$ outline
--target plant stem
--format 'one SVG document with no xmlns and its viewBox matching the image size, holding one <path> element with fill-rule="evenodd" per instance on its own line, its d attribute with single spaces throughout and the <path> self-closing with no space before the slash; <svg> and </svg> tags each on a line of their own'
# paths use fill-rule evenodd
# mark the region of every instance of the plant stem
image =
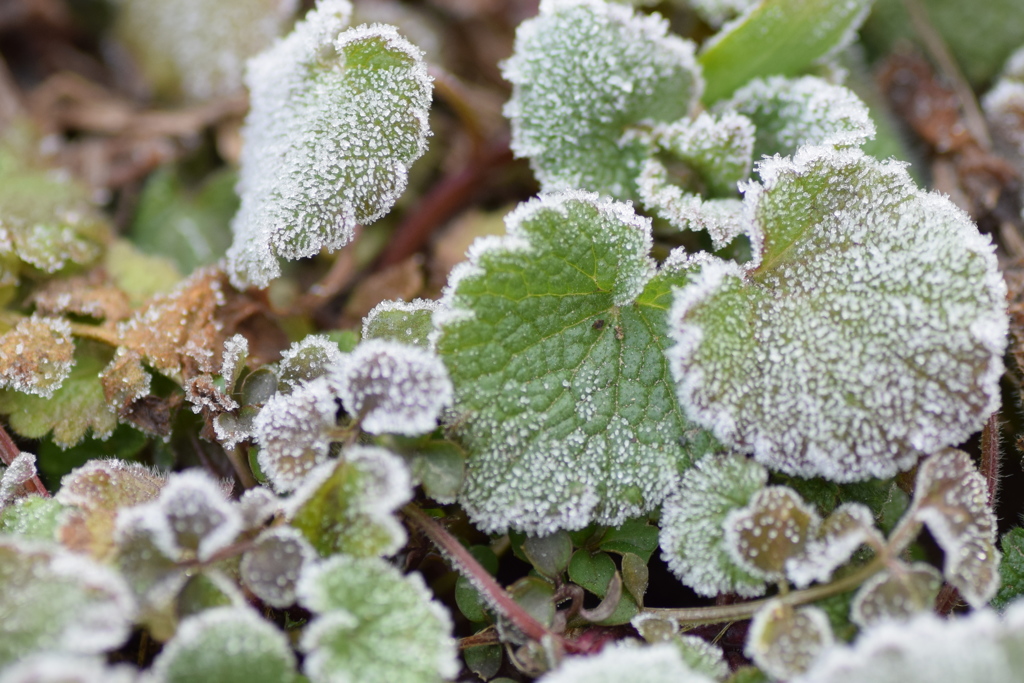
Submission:
<svg viewBox="0 0 1024 683">
<path fill-rule="evenodd" d="M 801 605 L 850 591 L 858 587 L 869 578 L 885 568 L 885 563 L 882 558 L 876 558 L 852 574 L 827 584 L 820 585 L 779 596 L 730 605 L 689 608 L 645 608 L 642 612 L 675 621 L 681 625 L 702 625 L 750 619 L 760 609 L 770 602 L 777 601 L 789 606 Z"/>
<path fill-rule="evenodd" d="M 105 328 L 79 323 L 71 323 L 72 334 L 76 337 L 90 339 L 104 343 L 112 347 L 116 347 L 121 345 L 122 341 L 114 331 Z"/>
<path fill-rule="evenodd" d="M 1001 464 L 1001 452 L 1000 454 L 998 411 L 989 418 L 984 427 L 981 436 L 981 452 L 980 471 L 986 481 L 988 493 L 988 501 L 990 506 L 995 506 L 998 493 Z"/>
<path fill-rule="evenodd" d="M 490 603 L 496 608 L 530 639 L 540 642 L 547 640 L 553 641 L 567 651 L 576 651 L 573 645 L 540 623 L 511 597 L 455 537 L 414 504 L 410 503 L 403 507 L 403 511 L 410 522 L 423 531 L 453 563 L 456 569 L 468 577 L 478 589 L 486 593 Z"/>
</svg>

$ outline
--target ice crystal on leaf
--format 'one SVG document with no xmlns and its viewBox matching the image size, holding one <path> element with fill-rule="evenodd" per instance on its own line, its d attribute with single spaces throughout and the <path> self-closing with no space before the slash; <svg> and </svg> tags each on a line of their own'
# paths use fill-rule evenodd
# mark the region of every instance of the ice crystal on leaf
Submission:
<svg viewBox="0 0 1024 683">
<path fill-rule="evenodd" d="M 317 556 L 315 551 L 299 530 L 288 527 L 281 527 L 267 530 L 256 539 L 253 547 L 245 552 L 242 558 L 239 571 L 243 583 L 266 604 L 276 607 L 288 607 L 295 602 L 295 585 L 305 563 L 310 562 Z"/>
<path fill-rule="evenodd" d="M 200 99 L 241 91 L 243 67 L 247 58 L 267 47 L 279 34 L 296 10 L 297 0 L 229 0 L 211 3 L 199 0 L 115 0 L 116 14 L 115 32 L 133 53 L 150 83 L 164 95 L 182 93 L 191 98 Z"/>
<path fill-rule="evenodd" d="M 851 606 L 850 619 L 864 630 L 887 620 L 906 620 L 917 614 L 931 610 L 942 584 L 942 575 L 931 566 L 923 563 L 906 564 L 897 561 L 881 572 L 867 580 L 858 591 Z"/>
<path fill-rule="evenodd" d="M 363 430 L 372 434 L 395 434 L 414 436 L 430 432 L 435 428 L 441 412 L 452 404 L 453 390 L 445 364 L 432 352 L 420 347 L 386 340 L 369 340 L 360 344 L 349 354 L 345 356 L 335 376 L 343 406 L 348 413 L 358 419 Z"/>
<path fill-rule="evenodd" d="M 790 487 L 772 486 L 757 491 L 746 506 L 730 512 L 723 523 L 725 547 L 732 556 L 734 562 L 752 575 L 771 581 L 780 581 L 784 578 L 787 561 L 791 558 L 803 555 L 807 544 L 815 536 L 820 524 L 820 518 L 814 508 L 808 505 Z"/>
<path fill-rule="evenodd" d="M 884 540 L 880 532 L 875 528 L 872 513 L 866 506 L 856 503 L 844 503 L 836 508 L 821 524 L 814 537 L 807 542 L 802 553 L 786 560 L 785 574 L 799 589 L 816 582 L 828 581 L 836 569 L 847 562 L 861 545 L 867 544 L 876 549 L 882 547 Z"/>
<path fill-rule="evenodd" d="M 749 657 L 764 671 L 778 679 L 789 679 L 805 671 L 820 653 L 832 645 L 834 639 L 827 614 L 817 607 L 807 606 L 796 609 L 777 600 L 773 600 L 759 610 L 751 621 L 744 652 Z"/>
<path fill-rule="evenodd" d="M 999 588 L 999 566 L 1000 554 L 996 547 L 997 526 L 995 516 L 988 502 L 988 489 L 984 478 L 976 469 L 970 457 L 966 453 L 953 449 L 945 449 L 927 459 L 918 470 L 914 499 L 908 517 L 926 525 L 945 555 L 943 573 L 949 583 L 955 586 L 970 605 L 977 608 L 987 604 Z"/>
<path fill-rule="evenodd" d="M 726 110 L 716 117 L 703 112 L 694 119 L 684 119 L 666 125 L 656 126 L 653 133 L 659 148 L 672 157 L 685 163 L 690 170 L 699 177 L 694 181 L 703 184 L 704 194 L 712 196 L 730 196 L 736 194 L 738 182 L 748 179 L 754 157 L 755 134 L 760 132 L 748 117 L 731 110 Z"/>
<path fill-rule="evenodd" d="M 284 511 L 291 524 L 302 531 L 315 548 L 324 556 L 341 551 L 352 556 L 366 557 L 392 554 L 398 551 L 406 541 L 405 529 L 394 516 L 395 511 L 412 497 L 412 486 L 406 465 L 401 458 L 379 447 L 355 446 L 344 450 L 337 461 L 325 463 L 312 472 L 302 486 L 286 501 Z"/>
<path fill-rule="evenodd" d="M 633 196 L 641 162 L 648 156 L 650 145 L 642 136 L 627 136 L 632 129 L 658 122 L 671 122 L 690 115 L 700 95 L 703 83 L 695 63 L 693 43 L 667 33 L 668 23 L 658 15 L 644 16 L 622 5 L 594 0 L 544 0 L 538 17 L 521 23 L 517 31 L 514 55 L 504 63 L 504 77 L 513 83 L 513 96 L 504 110 L 512 125 L 512 148 L 518 156 L 528 157 L 544 192 L 581 188 L 626 199 Z"/>
<path fill-rule="evenodd" d="M 452 622 L 444 607 L 436 603 L 419 574 L 402 575 L 392 566 L 377 558 L 356 558 L 340 555 L 310 567 L 303 573 L 298 586 L 300 603 L 317 615 L 304 632 L 299 647 L 307 653 L 303 671 L 315 683 L 340 683 L 354 681 L 365 683 L 431 683 L 454 677 L 459 671 L 454 640 L 450 636 Z"/>
<path fill-rule="evenodd" d="M 258 461 L 261 469 L 276 490 L 282 492 L 292 491 L 299 486 L 310 471 L 328 457 L 331 439 L 330 434 L 335 425 L 338 407 L 334 397 L 334 387 L 325 376 L 304 384 L 290 394 L 278 393 L 268 401 L 253 421 L 253 434 L 260 447 Z"/>
<path fill-rule="evenodd" d="M 442 309 L 435 314 L 436 348 L 448 367 L 455 389 L 456 428 L 468 448 L 467 478 L 461 501 L 477 525 L 491 532 L 511 527 L 543 536 L 557 529 L 579 529 L 593 522 L 614 527 L 659 505 L 692 457 L 679 441 L 688 425 L 671 393 L 671 380 L 663 353 L 666 343 L 665 314 L 673 287 L 687 282 L 685 266 L 656 272 L 648 253 L 651 244 L 650 221 L 633 213 L 632 206 L 576 191 L 544 196 L 524 204 L 507 217 L 508 236 L 477 241 L 470 250 L 470 260 L 453 273 Z"/>
<path fill-rule="evenodd" d="M 713 431 L 719 440 L 782 472 L 843 482 L 890 476 L 913 465 L 923 455 L 961 441 L 981 426 L 999 403 L 999 381 L 1006 338 L 1005 284 L 999 275 L 989 240 L 946 198 L 917 190 L 901 164 L 876 161 L 855 149 L 803 147 L 794 158 L 773 158 L 760 163 L 761 184 L 748 184 L 744 201 L 756 258 L 745 266 L 710 258 L 676 295 L 669 326 L 676 343 L 668 352 L 680 400 L 690 418 Z"/>
<path fill-rule="evenodd" d="M 539 679 L 539 683 L 618 683 L 629 680 L 637 680 L 640 675 L 645 683 L 713 683 L 714 679 L 694 670 L 686 663 L 675 645 L 667 643 L 645 646 L 626 641 L 602 649 L 600 653 L 590 656 L 569 657 L 556 669 Z"/>
<path fill-rule="evenodd" d="M 384 301 L 373 308 L 363 320 L 362 335 L 363 339 L 384 339 L 417 346 L 427 346 L 432 328 L 432 316 L 442 305 L 436 301 L 418 299 L 411 302 L 393 301 Z"/>
<path fill-rule="evenodd" d="M 742 202 L 737 199 L 703 199 L 700 195 L 688 192 L 671 181 L 668 171 L 664 164 L 654 157 L 645 162 L 637 181 L 639 195 L 645 207 L 680 230 L 707 231 L 716 249 L 724 248 L 737 236 L 746 230 Z"/>
<path fill-rule="evenodd" d="M 32 316 L 21 320 L 14 328 L 0 336 L 0 386 L 49 399 L 70 374 L 74 363 L 74 347 L 70 324 L 62 318 Z"/>
<path fill-rule="evenodd" d="M 309 335 L 300 341 L 293 344 L 283 353 L 277 372 L 280 392 L 288 393 L 305 383 L 333 372 L 342 362 L 344 356 L 337 344 L 324 335 Z"/>
<path fill-rule="evenodd" d="M 11 504 L 21 494 L 22 486 L 36 475 L 36 459 L 33 454 L 22 452 L 3 470 L 0 479 L 0 510 Z"/>
<path fill-rule="evenodd" d="M 52 544 L 28 541 L 6 536 L 0 538 L 0 611 L 4 616 L 0 629 L 0 668 L 34 652 L 59 651 L 82 654 L 100 653 L 119 646 L 128 637 L 135 612 L 135 605 L 124 582 L 117 573 L 85 557 L 68 552 Z"/>
<path fill-rule="evenodd" d="M 235 334 L 224 342 L 221 360 L 221 368 L 220 373 L 230 391 L 234 386 L 244 368 L 249 352 L 249 347 L 247 338 L 240 334 Z"/>
<path fill-rule="evenodd" d="M 983 609 L 961 618 L 942 619 L 933 614 L 925 613 L 908 622 L 889 622 L 867 630 L 852 646 L 842 645 L 827 650 L 809 671 L 795 679 L 793 683 L 949 683 L 983 680 L 987 683 L 1018 683 L 1021 676 L 1021 653 L 1024 649 L 1024 601 L 1010 607 L 1001 620 L 993 610 Z"/>
<path fill-rule="evenodd" d="M 664 558 L 672 572 L 685 584 L 701 595 L 712 597 L 722 593 L 733 593 L 745 597 L 754 597 L 765 593 L 764 581 L 738 566 L 727 550 L 724 539 L 724 521 L 730 513 L 747 505 L 754 494 L 763 488 L 767 481 L 767 471 L 760 465 L 738 454 L 720 456 L 712 454 L 705 457 L 682 475 L 678 488 L 665 502 L 662 510 L 660 540 Z"/>
<path fill-rule="evenodd" d="M 870 117 L 867 106 L 849 89 L 812 76 L 788 79 L 777 75 L 752 81 L 735 92 L 729 100 L 718 105 L 715 110 L 741 113 L 754 124 L 756 140 L 753 146 L 753 159 L 779 154 L 784 156 L 794 154 L 802 145 L 830 145 L 838 147 L 858 146 L 875 135 L 875 127 Z"/>
<path fill-rule="evenodd" d="M 23 538 L 50 541 L 58 540 L 57 532 L 66 512 L 65 508 L 52 498 L 47 498 L 37 495 L 31 495 L 17 499 L 12 505 L 0 510 L 0 534 L 12 534 Z"/>
<path fill-rule="evenodd" d="M 355 225 L 370 223 L 388 212 L 405 187 L 409 165 L 425 152 L 428 129 L 427 115 L 431 100 L 431 81 L 419 50 L 386 25 L 363 26 L 342 32 L 348 20 L 349 3 L 342 0 L 324 0 L 283 40 L 249 62 L 246 76 L 252 107 L 245 124 L 239 188 L 241 206 L 231 225 L 236 238 L 228 253 L 228 267 L 235 286 L 265 286 L 280 273 L 278 257 L 294 259 L 315 255 L 323 248 L 335 250 L 350 242 Z"/>
<path fill-rule="evenodd" d="M 296 678 L 295 657 L 285 634 L 250 608 L 221 607 L 209 610 L 183 621 L 174 638 L 169 641 L 153 663 L 153 671 L 159 683 L 192 683 L 196 681 L 217 681 L 221 683 L 288 683 Z"/>
</svg>

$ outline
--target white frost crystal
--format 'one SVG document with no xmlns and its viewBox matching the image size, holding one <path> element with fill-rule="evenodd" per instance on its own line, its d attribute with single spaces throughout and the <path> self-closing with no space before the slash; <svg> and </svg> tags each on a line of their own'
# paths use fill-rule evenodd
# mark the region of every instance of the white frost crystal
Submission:
<svg viewBox="0 0 1024 683">
<path fill-rule="evenodd" d="M 528 157 L 544 192 L 581 188 L 626 199 L 635 195 L 634 180 L 650 147 L 642 138 L 626 134 L 641 122 L 671 122 L 689 115 L 700 96 L 702 82 L 694 56 L 694 44 L 669 34 L 667 22 L 658 15 L 644 16 L 623 5 L 595 0 L 544 0 L 538 17 L 521 23 L 517 31 L 514 55 L 504 63 L 504 76 L 514 84 L 513 96 L 504 110 L 512 125 L 512 149 L 518 156 Z"/>
<path fill-rule="evenodd" d="M 0 476 L 0 510 L 13 503 L 23 485 L 37 474 L 36 463 L 36 458 L 33 454 L 22 452 L 15 458 L 7 468 L 3 470 Z"/>
<path fill-rule="evenodd" d="M 351 6 L 344 0 L 323 0 L 289 36 L 249 62 L 246 79 L 251 95 L 251 110 L 245 124 L 239 189 L 242 204 L 231 226 L 236 238 L 228 253 L 228 269 L 235 286 L 265 286 L 280 273 L 278 258 L 296 259 L 315 255 L 322 249 L 335 250 L 350 242 L 355 226 L 372 222 L 387 213 L 406 186 L 408 167 L 425 152 L 432 84 L 420 51 L 387 25 L 362 26 L 344 31 Z"/>
<path fill-rule="evenodd" d="M 432 352 L 420 347 L 384 340 L 366 340 L 344 358 L 335 376 L 343 406 L 349 414 L 360 419 L 361 428 L 372 434 L 394 434 L 416 436 L 433 430 L 442 411 L 451 405 L 454 391 L 444 363 Z"/>
<path fill-rule="evenodd" d="M 716 111 L 738 112 L 753 122 L 756 132 L 756 141 L 753 147 L 754 158 L 758 159 L 764 155 L 791 155 L 804 145 L 830 145 L 838 147 L 858 146 L 875 135 L 875 128 L 866 105 L 849 89 L 812 76 L 790 79 L 778 76 L 753 80 L 735 92 L 731 99 L 716 106 Z"/>
<path fill-rule="evenodd" d="M 731 511 L 744 507 L 755 493 L 766 485 L 768 473 L 762 466 L 737 453 L 723 456 L 708 455 L 682 475 L 678 488 L 664 503 L 661 519 L 660 544 L 669 569 L 685 584 L 702 596 L 713 597 L 721 593 L 733 593 L 745 597 L 757 597 L 765 592 L 763 579 L 752 575 L 738 566 L 727 551 L 724 539 L 724 520 Z"/>
<path fill-rule="evenodd" d="M 680 400 L 690 418 L 711 430 L 722 443 L 748 453 L 771 468 L 804 477 L 822 476 L 842 483 L 892 475 L 911 466 L 923 455 L 968 438 L 998 406 L 1007 328 L 1006 287 L 998 272 L 992 246 L 963 213 L 944 197 L 919 191 L 901 164 L 876 161 L 856 149 L 805 146 L 792 158 L 772 158 L 760 163 L 761 184 L 748 184 L 744 201 L 756 258 L 744 266 L 711 258 L 676 295 L 668 326 L 677 345 L 668 350 Z"/>
<path fill-rule="evenodd" d="M 811 669 L 791 683 L 958 683 L 974 681 L 989 683 L 1018 683 L 1021 679 L 1021 654 L 1024 650 L 1024 602 L 1017 602 L 1008 608 L 1002 619 L 991 609 L 979 610 L 964 618 L 941 619 L 933 614 L 925 613 L 908 622 L 890 622 L 868 630 L 852 646 L 840 645 L 827 650 Z"/>
<path fill-rule="evenodd" d="M 558 668 L 539 679 L 537 683 L 617 683 L 641 680 L 645 683 L 713 683 L 714 679 L 694 670 L 684 662 L 678 647 L 671 643 L 662 643 L 645 647 L 626 640 L 604 648 L 596 655 L 566 658 Z"/>
</svg>

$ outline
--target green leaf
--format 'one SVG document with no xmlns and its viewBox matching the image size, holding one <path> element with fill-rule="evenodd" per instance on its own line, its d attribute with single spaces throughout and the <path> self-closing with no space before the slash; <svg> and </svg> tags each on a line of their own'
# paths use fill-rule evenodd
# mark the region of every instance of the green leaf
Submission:
<svg viewBox="0 0 1024 683">
<path fill-rule="evenodd" d="M 1002 558 L 999 565 L 1000 583 L 999 590 L 991 602 L 992 606 L 1002 610 L 1024 593 L 1024 528 L 1015 527 L 1001 537 L 1000 545 L 1002 553 Z"/>
<path fill-rule="evenodd" d="M 466 454 L 458 445 L 448 441 L 431 441 L 416 448 L 411 457 L 411 468 L 413 479 L 421 485 L 425 494 L 439 503 L 448 504 L 454 502 L 464 482 Z"/>
<path fill-rule="evenodd" d="M 556 579 L 566 570 L 573 552 L 572 542 L 568 534 L 562 530 L 546 536 L 527 538 L 522 545 L 523 552 L 527 559 L 540 574 L 550 579 Z"/>
<path fill-rule="evenodd" d="M 738 20 L 730 24 L 703 46 L 699 59 L 707 81 L 704 102 L 710 104 L 728 96 L 741 86 L 754 78 L 773 75 L 794 76 L 839 51 L 853 40 L 857 29 L 866 17 L 872 0 L 853 0 L 841 3 L 830 0 L 763 0 Z"/>
<path fill-rule="evenodd" d="M 324 0 L 298 24 L 292 34 L 249 62 L 246 80 L 250 90 L 251 109 L 245 124 L 239 187 L 241 207 L 232 224 L 235 240 L 228 252 L 228 268 L 235 286 L 265 286 L 280 273 L 277 257 L 292 259 L 313 256 L 323 248 L 335 250 L 350 242 L 356 224 L 368 224 L 387 213 L 406 186 L 409 166 L 424 153 L 429 132 L 427 115 L 431 99 L 431 81 L 420 51 L 386 25 L 363 26 L 339 33 L 348 21 L 349 2 Z"/>
<path fill-rule="evenodd" d="M 539 577 L 533 576 L 528 576 L 520 579 L 507 588 L 507 591 L 514 601 L 536 620 L 547 627 L 551 626 L 555 618 L 556 608 L 554 601 L 555 589 L 551 583 Z"/>
<path fill-rule="evenodd" d="M 481 594 L 466 576 L 460 574 L 456 582 L 454 593 L 457 605 L 465 617 L 473 622 L 483 622 L 489 619 L 485 611 L 487 604 Z M 467 549 L 479 563 L 492 575 L 497 573 L 499 564 L 497 556 L 489 546 L 472 546 Z"/>
<path fill-rule="evenodd" d="M 289 683 L 295 679 L 295 658 L 285 634 L 250 608 L 219 607 L 207 611 L 182 621 L 174 638 L 169 641 L 153 663 L 153 670 L 160 680 L 169 683 L 189 683 L 201 680 L 214 680 L 226 683 Z"/>
<path fill-rule="evenodd" d="M 30 271 L 34 268 L 47 273 L 55 273 L 72 264 L 87 265 L 96 261 L 112 238 L 111 228 L 90 200 L 88 189 L 74 180 L 66 173 L 58 173 L 37 160 L 38 142 L 24 124 L 9 127 L 0 143 L 0 232 L 4 236 L 0 248 L 0 285 L 9 285 L 17 282 L 22 271 Z"/>
<path fill-rule="evenodd" d="M 568 566 L 568 574 L 571 581 L 601 598 L 605 597 L 608 586 L 617 570 L 614 562 L 608 554 L 601 552 L 593 554 L 583 548 L 574 553 Z"/>
<path fill-rule="evenodd" d="M 628 520 L 619 526 L 608 529 L 597 543 L 597 547 L 606 552 L 625 554 L 635 554 L 645 563 L 650 561 L 651 556 L 658 545 L 658 527 L 651 524 L 644 517 Z"/>
<path fill-rule="evenodd" d="M 462 654 L 468 668 L 484 681 L 492 679 L 500 669 L 503 659 L 503 650 L 501 645 L 485 645 L 466 648 Z"/>
<path fill-rule="evenodd" d="M 794 154 L 803 145 L 830 145 L 838 147 L 859 146 L 875 135 L 875 128 L 866 105 L 849 89 L 812 76 L 790 79 L 775 76 L 754 80 L 737 90 L 729 100 L 718 105 L 715 110 L 741 113 L 755 126 L 755 140 L 753 147 L 753 159 L 776 154 L 786 156 Z"/>
<path fill-rule="evenodd" d="M 138 683 L 137 671 L 132 665 L 120 664 L 109 666 L 104 656 L 85 656 L 66 653 L 45 652 L 21 659 L 14 665 L 4 669 L 2 679 L 3 683 Z"/>
<path fill-rule="evenodd" d="M 14 504 L 4 508 L 0 515 L 0 533 L 12 534 L 26 538 L 48 541 L 55 541 L 57 537 L 57 530 L 67 509 L 53 498 L 46 498 L 39 496 L 28 496 L 17 500 Z"/>
<path fill-rule="evenodd" d="M 803 147 L 795 157 L 764 160 L 759 169 L 763 185 L 748 184 L 745 199 L 756 257 L 743 267 L 711 257 L 676 295 L 669 328 L 677 343 L 668 353 L 686 415 L 710 429 L 723 444 L 748 452 L 772 469 L 805 477 L 821 476 L 840 482 L 889 477 L 944 446 L 962 441 L 979 428 L 999 403 L 999 381 L 1006 338 L 1005 285 L 999 274 L 989 238 L 981 236 L 968 217 L 944 197 L 918 191 L 901 164 L 877 161 L 854 149 Z"/>
<path fill-rule="evenodd" d="M 639 606 L 643 606 L 643 601 L 649 582 L 649 570 L 647 565 L 643 560 L 633 553 L 624 553 L 621 560 L 622 572 L 622 580 L 625 588 Z"/>
<path fill-rule="evenodd" d="M 8 666 L 18 659 L 35 652 L 56 651 L 84 654 L 98 654 L 119 646 L 127 639 L 134 616 L 134 603 L 123 580 L 117 573 L 82 556 L 70 553 L 52 544 L 3 536 L 0 540 L 0 611 L 4 616 L 0 631 L 0 667 Z"/>
<path fill-rule="evenodd" d="M 796 609 L 777 600 L 773 600 L 760 609 L 751 621 L 744 652 L 749 657 L 761 668 L 775 678 L 787 680 L 802 674 L 819 655 L 830 647 L 834 640 L 827 615 L 820 608 L 809 606 Z"/>
<path fill-rule="evenodd" d="M 381 448 L 366 446 L 354 446 L 345 450 L 337 461 L 324 463 L 309 475 L 304 484 L 285 503 L 285 515 L 292 525 L 300 530 L 321 555 L 326 556 L 339 552 L 358 557 L 372 557 L 392 554 L 401 548 L 407 539 L 404 528 L 394 517 L 395 510 L 411 498 L 411 484 L 407 468 L 400 458 Z"/>
<path fill-rule="evenodd" d="M 102 438 L 110 435 L 117 425 L 117 418 L 112 408 L 107 405 L 99 375 L 109 360 L 110 352 L 99 344 L 80 342 L 74 356 L 74 364 L 68 377 L 49 399 L 25 394 L 10 389 L 0 390 L 0 413 L 8 415 L 10 425 L 21 437 L 37 439 L 51 434 L 52 441 L 65 449 L 80 443 L 91 430 L 93 436 Z"/>
<path fill-rule="evenodd" d="M 665 125 L 656 127 L 654 133 L 659 147 L 666 155 L 683 162 L 692 173 L 697 175 L 689 185 L 704 195 L 714 197 L 732 197 L 736 195 L 738 183 L 749 176 L 754 156 L 755 134 L 761 134 L 749 118 L 730 110 L 725 110 L 721 115 L 712 116 L 704 112 L 692 119 L 684 119 Z"/>
<path fill-rule="evenodd" d="M 724 536 L 724 523 L 729 514 L 746 506 L 767 481 L 767 472 L 762 466 L 738 454 L 716 455 L 707 455 L 682 476 L 676 493 L 669 497 L 662 509 L 660 540 L 665 559 L 671 571 L 685 584 L 702 596 L 713 597 L 721 593 L 735 593 L 744 597 L 754 597 L 765 593 L 764 580 L 753 575 L 736 563 L 728 551 Z"/>
<path fill-rule="evenodd" d="M 538 535 L 561 529 L 579 529 L 593 522 L 615 526 L 649 511 L 661 502 L 692 457 L 679 441 L 688 425 L 671 393 L 666 360 L 665 311 L 673 287 L 686 282 L 686 274 L 669 268 L 657 274 L 647 253 L 651 243 L 649 220 L 636 216 L 631 207 L 584 192 L 548 195 L 522 205 L 508 217 L 508 236 L 479 240 L 471 250 L 470 261 L 454 272 L 445 298 L 450 310 L 435 313 L 438 352 L 447 364 L 455 389 L 456 429 L 470 453 L 461 501 L 476 524 L 488 532 L 512 528 Z"/>
<path fill-rule="evenodd" d="M 451 621 L 443 607 L 434 600 L 419 574 L 402 575 L 393 567 L 378 558 L 356 558 L 340 555 L 316 565 L 304 572 L 298 586 L 299 602 L 317 615 L 303 633 L 299 648 L 306 653 L 304 671 L 314 683 L 343 680 L 360 681 L 366 683 L 431 683 L 454 677 L 459 671 L 454 640 L 450 637 Z"/>
<path fill-rule="evenodd" d="M 171 259 L 181 273 L 189 274 L 198 267 L 212 264 L 221 259 L 232 241 L 228 225 L 238 206 L 238 199 L 234 192 L 237 176 L 232 170 L 224 170 L 210 174 L 200 187 L 194 190 L 186 187 L 179 173 L 166 167 L 159 169 L 151 175 L 143 189 L 130 231 L 133 243 L 144 252 Z"/>
<path fill-rule="evenodd" d="M 284 351 L 276 373 L 281 393 L 291 393 L 303 384 L 331 373 L 342 361 L 343 355 L 337 344 L 325 335 L 308 335 L 300 341 L 292 344 L 289 349 Z"/>
<path fill-rule="evenodd" d="M 408 303 L 401 301 L 384 301 L 373 308 L 363 320 L 362 335 L 363 339 L 382 339 L 420 346 L 428 346 L 428 338 L 433 328 L 432 319 L 433 313 L 441 307 L 437 301 L 418 299 Z"/>
<path fill-rule="evenodd" d="M 617 3 L 566 1 L 542 3 L 540 16 L 522 23 L 517 31 L 514 55 L 503 64 L 503 76 L 513 83 L 513 96 L 504 110 L 512 125 L 512 147 L 517 156 L 528 157 L 544 192 L 581 188 L 623 199 L 633 198 L 641 162 L 650 154 L 650 143 L 641 135 L 628 135 L 653 122 L 671 122 L 691 114 L 703 86 L 694 58 L 693 44 L 669 34 L 667 22 L 657 15 L 645 16 Z"/>
</svg>

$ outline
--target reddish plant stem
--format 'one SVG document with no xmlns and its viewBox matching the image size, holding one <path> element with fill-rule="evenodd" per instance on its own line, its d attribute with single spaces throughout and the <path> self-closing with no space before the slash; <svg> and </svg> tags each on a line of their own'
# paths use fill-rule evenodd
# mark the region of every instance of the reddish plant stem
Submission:
<svg viewBox="0 0 1024 683">
<path fill-rule="evenodd" d="M 503 139 L 490 144 L 462 170 L 448 175 L 435 185 L 409 213 L 407 217 L 397 228 L 390 242 L 378 260 L 376 268 L 382 268 L 402 262 L 420 250 L 435 230 L 471 200 L 474 193 L 490 171 L 512 161 L 512 156 L 507 140 Z"/>
<path fill-rule="evenodd" d="M 962 602 L 958 589 L 948 583 L 945 583 L 936 598 L 935 605 L 935 612 L 940 615 L 947 616 Z"/>
<path fill-rule="evenodd" d="M 411 503 L 403 507 L 403 511 L 409 521 L 421 530 L 454 564 L 456 569 L 467 576 L 478 589 L 486 592 L 490 603 L 500 610 L 502 614 L 529 638 L 538 641 L 551 640 L 567 651 L 574 652 L 578 649 L 539 622 L 514 600 L 480 564 L 465 547 L 442 526 L 415 505 Z"/>
<path fill-rule="evenodd" d="M 0 459 L 8 466 L 22 453 L 13 441 L 4 427 L 0 424 Z M 36 473 L 32 477 L 21 486 L 26 494 L 36 494 L 46 498 L 51 496 Z"/>
<path fill-rule="evenodd" d="M 999 423 L 998 418 L 1000 413 L 996 412 L 988 420 L 983 428 L 981 438 L 981 450 L 980 471 L 985 479 L 987 485 L 989 505 L 995 506 L 998 495 L 1001 461 Z"/>
</svg>

